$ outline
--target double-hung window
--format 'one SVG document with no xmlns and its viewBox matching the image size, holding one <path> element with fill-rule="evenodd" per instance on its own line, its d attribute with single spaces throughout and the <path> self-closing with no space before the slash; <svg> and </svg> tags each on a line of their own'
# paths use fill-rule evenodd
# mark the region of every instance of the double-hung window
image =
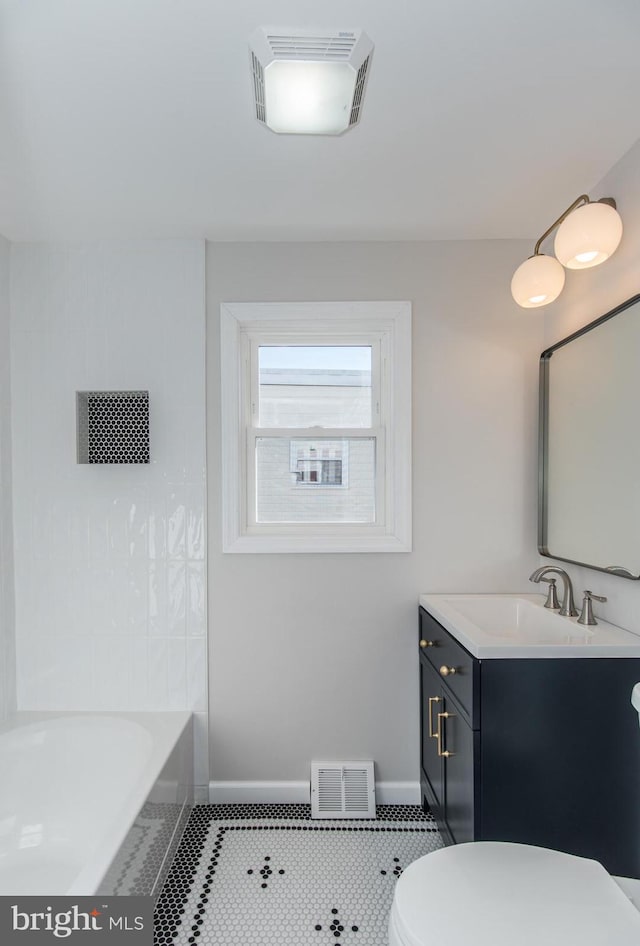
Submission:
<svg viewBox="0 0 640 946">
<path fill-rule="evenodd" d="M 221 308 L 224 550 L 234 552 L 409 551 L 410 543 L 410 304 L 378 303 L 265 304 L 225 303 Z"/>
</svg>

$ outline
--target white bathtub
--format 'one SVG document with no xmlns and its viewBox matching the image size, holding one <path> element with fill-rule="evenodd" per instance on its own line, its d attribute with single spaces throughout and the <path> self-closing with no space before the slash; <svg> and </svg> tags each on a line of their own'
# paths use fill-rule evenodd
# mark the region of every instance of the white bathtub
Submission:
<svg viewBox="0 0 640 946">
<path fill-rule="evenodd" d="M 192 737 L 190 712 L 165 713 L 87 714 L 20 713 L 0 728 L 0 895 L 69 895 L 153 893 L 167 866 L 167 854 L 174 849 L 192 799 Z M 146 849 L 154 861 L 151 880 L 148 866 L 142 869 Z"/>
</svg>

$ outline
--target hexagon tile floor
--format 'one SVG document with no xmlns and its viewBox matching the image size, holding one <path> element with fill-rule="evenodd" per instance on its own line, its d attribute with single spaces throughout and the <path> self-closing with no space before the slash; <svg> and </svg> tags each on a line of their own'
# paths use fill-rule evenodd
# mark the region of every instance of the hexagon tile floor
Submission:
<svg viewBox="0 0 640 946">
<path fill-rule="evenodd" d="M 154 946 L 338 946 L 386 946 L 388 916 L 396 881 L 405 866 L 420 856 L 443 846 L 436 824 L 416 806 L 378 806 L 376 820 L 311 820 L 309 805 L 201 805 L 194 808 L 156 908 Z"/>
</svg>

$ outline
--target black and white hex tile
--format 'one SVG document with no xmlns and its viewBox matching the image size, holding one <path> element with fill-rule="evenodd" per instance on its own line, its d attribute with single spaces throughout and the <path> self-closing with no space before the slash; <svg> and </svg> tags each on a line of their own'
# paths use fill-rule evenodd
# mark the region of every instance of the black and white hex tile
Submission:
<svg viewBox="0 0 640 946">
<path fill-rule="evenodd" d="M 416 806 L 379 806 L 376 820 L 312 820 L 307 805 L 200 805 L 193 810 L 170 873 L 157 904 L 155 920 L 155 946 L 328 946 L 386 946 L 388 915 L 397 878 L 411 861 L 443 846 L 435 822 Z"/>
</svg>

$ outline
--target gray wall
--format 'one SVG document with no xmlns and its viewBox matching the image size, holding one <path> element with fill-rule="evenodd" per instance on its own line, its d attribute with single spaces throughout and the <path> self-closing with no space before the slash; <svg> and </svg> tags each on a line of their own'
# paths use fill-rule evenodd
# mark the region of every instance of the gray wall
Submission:
<svg viewBox="0 0 640 946">
<path fill-rule="evenodd" d="M 0 236 L 0 719 L 4 718 L 15 709 L 15 649 L 14 616 L 13 545 L 11 467 L 10 389 L 10 243 Z"/>
<path fill-rule="evenodd" d="M 420 592 L 529 590 L 528 576 L 536 564 L 536 479 L 537 361 L 543 342 L 542 315 L 517 308 L 510 295 L 510 278 L 517 264 L 531 252 L 530 244 L 519 241 L 479 242 L 306 244 L 207 244 L 210 707 L 213 780 L 305 780 L 311 759 L 374 758 L 382 781 L 418 781 L 417 599 Z M 246 555 L 221 553 L 219 337 L 219 305 L 223 301 L 411 300 L 413 304 L 413 498 L 414 552 L 407 554 Z"/>
<path fill-rule="evenodd" d="M 601 315 L 640 291 L 640 272 L 638 266 L 640 255 L 640 140 L 634 146 L 589 193 L 593 199 L 606 196 L 614 197 L 623 220 L 624 232 L 620 246 L 610 260 L 595 268 L 578 272 L 568 272 L 563 292 L 557 301 L 545 311 L 545 348 Z M 608 602 L 598 606 L 595 611 L 605 619 L 640 634 L 640 583 L 582 568 L 564 565 L 572 578 L 576 591 L 576 597 L 580 602 L 582 590 L 587 588 L 607 596 Z M 544 558 L 541 563 L 549 563 L 549 559 Z"/>
</svg>

